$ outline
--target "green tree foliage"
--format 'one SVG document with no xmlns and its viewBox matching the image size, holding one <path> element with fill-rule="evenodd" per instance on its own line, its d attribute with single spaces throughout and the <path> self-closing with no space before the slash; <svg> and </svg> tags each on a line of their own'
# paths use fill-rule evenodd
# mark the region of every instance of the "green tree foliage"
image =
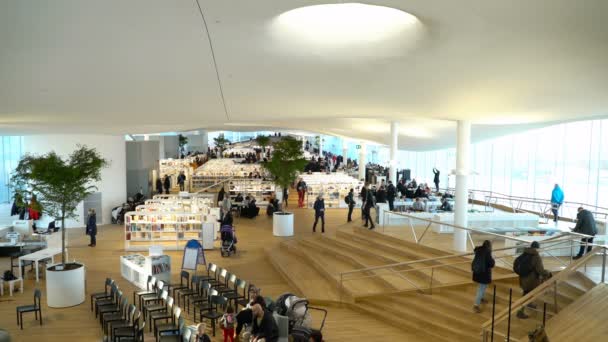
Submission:
<svg viewBox="0 0 608 342">
<path fill-rule="evenodd" d="M 223 153 L 224 150 L 229 143 L 230 145 L 230 141 L 229 140 L 225 138 L 223 133 L 222 133 L 218 135 L 218 136 L 214 138 L 215 146 L 219 148 L 221 153 Z"/>
<path fill-rule="evenodd" d="M 265 148 L 270 145 L 271 140 L 269 136 L 265 136 L 259 135 L 261 136 L 256 137 L 256 141 L 258 145 L 262 147 L 265 152 Z"/>
<path fill-rule="evenodd" d="M 281 140 L 273 144 L 274 150 L 271 158 L 269 161 L 262 163 L 263 165 L 274 178 L 274 182 L 283 188 L 288 187 L 296 180 L 298 173 L 302 171 L 307 164 L 307 161 L 304 157 L 302 149 L 302 142 L 292 137 L 288 136 L 281 139 Z"/>
<path fill-rule="evenodd" d="M 11 177 L 11 181 L 16 193 L 24 198 L 31 194 L 35 194 L 42 207 L 42 211 L 51 217 L 60 218 L 62 223 L 62 263 L 65 263 L 65 218 L 77 218 L 76 211 L 78 204 L 91 194 L 95 192 L 98 188 L 93 184 L 101 180 L 101 170 L 109 165 L 108 161 L 103 158 L 95 149 L 79 145 L 75 151 L 64 160 L 54 152 L 41 155 L 24 155 Z"/>
</svg>

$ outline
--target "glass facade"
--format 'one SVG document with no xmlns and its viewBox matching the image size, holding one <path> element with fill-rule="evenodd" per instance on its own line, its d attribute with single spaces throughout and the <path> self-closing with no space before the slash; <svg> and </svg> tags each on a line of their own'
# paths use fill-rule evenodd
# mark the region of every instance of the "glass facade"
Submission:
<svg viewBox="0 0 608 342">
<path fill-rule="evenodd" d="M 608 207 L 608 120 L 589 120 L 555 125 L 476 143 L 471 146 L 471 167 L 478 174 L 470 177 L 469 184 L 470 189 L 489 190 L 507 195 L 549 199 L 554 183 L 560 184 L 565 193 L 567 201 Z M 454 186 L 454 178 L 447 175 L 454 169 L 456 160 L 455 148 L 437 151 L 419 152 L 400 151 L 398 155 L 400 162 L 400 168 L 410 168 L 414 177 L 421 181 L 430 183 L 432 179 L 432 168 L 435 166 L 442 171 L 441 187 Z"/>
<path fill-rule="evenodd" d="M 11 174 L 18 164 L 23 154 L 23 137 L 19 136 L 2 136 L 0 139 L 0 162 L 2 163 L 2 167 L 0 170 L 0 202 L 6 203 L 12 201 L 12 191 L 10 187 L 10 180 Z"/>
</svg>

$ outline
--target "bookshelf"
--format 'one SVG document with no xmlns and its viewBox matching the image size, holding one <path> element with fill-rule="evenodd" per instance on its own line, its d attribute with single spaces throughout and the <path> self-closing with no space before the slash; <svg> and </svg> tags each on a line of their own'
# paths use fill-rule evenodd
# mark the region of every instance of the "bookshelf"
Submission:
<svg viewBox="0 0 608 342">
<path fill-rule="evenodd" d="M 308 207 L 312 208 L 317 197 L 320 193 L 324 194 L 325 205 L 326 209 L 337 208 L 346 208 L 349 206 L 345 203 L 344 199 L 348 194 L 351 188 L 354 188 L 355 198 L 357 203 L 355 207 L 361 207 L 361 201 L 356 199 L 364 184 L 364 183 L 344 173 L 333 173 L 329 174 L 323 173 L 313 173 L 311 174 L 303 174 L 299 176 L 307 183 L 307 194 L 306 203 Z"/>
<path fill-rule="evenodd" d="M 259 179 L 234 179 L 228 183 L 228 192 L 232 202 L 240 192 L 244 198 L 248 195 L 255 198 L 258 205 L 269 202 L 270 196 L 275 192 L 276 188 L 275 184 L 271 181 L 267 181 Z"/>
<path fill-rule="evenodd" d="M 166 255 L 152 256 L 144 256 L 140 254 L 131 254 L 129 255 L 124 255 L 120 257 L 121 267 L 121 275 L 131 283 L 142 289 L 146 289 L 146 284 L 148 276 L 154 276 L 158 279 L 169 283 L 171 279 L 171 261 L 170 256 Z"/>
<path fill-rule="evenodd" d="M 147 250 L 150 246 L 157 245 L 161 246 L 166 250 L 182 250 L 189 239 L 203 240 L 203 222 L 208 222 L 214 220 L 209 214 L 186 212 L 142 211 L 125 213 L 125 250 L 132 251 L 136 251 Z"/>
</svg>

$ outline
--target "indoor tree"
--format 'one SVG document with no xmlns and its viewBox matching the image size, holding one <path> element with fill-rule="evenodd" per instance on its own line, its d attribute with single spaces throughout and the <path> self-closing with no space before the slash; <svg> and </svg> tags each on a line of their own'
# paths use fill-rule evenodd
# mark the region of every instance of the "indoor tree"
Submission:
<svg viewBox="0 0 608 342">
<path fill-rule="evenodd" d="M 259 135 L 261 136 L 256 137 L 256 141 L 259 146 L 262 147 L 264 154 L 266 151 L 266 147 L 270 145 L 271 140 L 269 136 Z"/>
<path fill-rule="evenodd" d="M 296 179 L 299 173 L 303 171 L 308 162 L 304 157 L 302 149 L 302 141 L 296 139 L 290 136 L 286 136 L 273 144 L 273 153 L 270 160 L 262 163 L 268 172 L 273 176 L 275 184 L 283 188 L 288 188 Z"/>
<path fill-rule="evenodd" d="M 188 138 L 185 136 L 181 134 L 179 134 L 178 137 L 179 153 L 181 158 L 181 155 L 185 154 L 185 147 L 188 143 Z"/>
<path fill-rule="evenodd" d="M 230 142 L 229 140 L 225 138 L 223 133 L 221 133 L 216 137 L 214 139 L 215 146 L 219 148 L 220 150 L 220 154 L 223 154 L 223 152 L 225 148 Z"/>
<path fill-rule="evenodd" d="M 78 204 L 85 200 L 85 198 L 95 192 L 98 188 L 93 184 L 101 180 L 101 170 L 109 165 L 108 161 L 103 158 L 96 149 L 78 145 L 76 150 L 65 159 L 63 159 L 53 151 L 43 155 L 25 155 L 20 161 L 12 175 L 11 182 L 15 188 L 15 192 L 26 198 L 28 194 L 36 194 L 37 198 L 41 205 L 43 212 L 51 217 L 61 219 L 62 243 L 62 264 L 65 264 L 65 218 L 77 218 L 76 211 Z"/>
</svg>

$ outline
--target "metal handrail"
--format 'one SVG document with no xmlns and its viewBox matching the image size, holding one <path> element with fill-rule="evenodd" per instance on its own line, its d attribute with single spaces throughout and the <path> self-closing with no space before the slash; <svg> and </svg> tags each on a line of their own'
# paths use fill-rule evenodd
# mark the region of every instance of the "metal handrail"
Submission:
<svg viewBox="0 0 608 342">
<path fill-rule="evenodd" d="M 601 280 L 602 284 L 605 280 L 606 262 L 606 256 L 608 253 L 608 247 L 595 244 L 593 249 L 580 259 L 575 261 L 557 275 L 552 277 L 523 297 L 518 300 L 508 309 L 502 311 L 493 317 L 493 320 L 486 321 L 482 326 L 482 340 L 487 342 L 487 335 L 491 326 L 503 321 L 508 317 L 514 314 L 517 310 L 535 300 L 542 295 L 553 286 L 555 292 L 556 290 L 558 281 L 561 281 L 565 279 L 582 267 L 586 266 L 587 262 L 601 251 L 603 256 Z"/>
</svg>

